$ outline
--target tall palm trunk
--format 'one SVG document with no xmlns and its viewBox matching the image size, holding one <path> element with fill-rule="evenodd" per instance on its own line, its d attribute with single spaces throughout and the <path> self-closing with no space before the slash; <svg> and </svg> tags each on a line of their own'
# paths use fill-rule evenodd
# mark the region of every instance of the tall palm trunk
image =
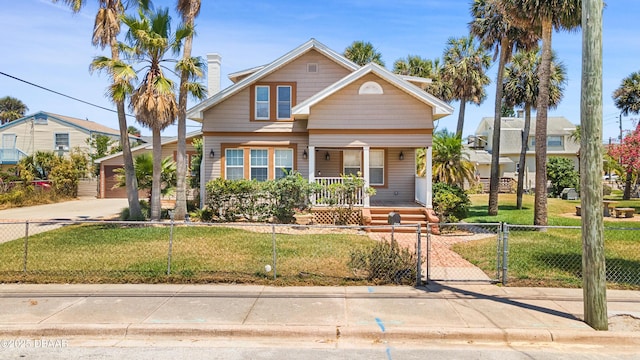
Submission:
<svg viewBox="0 0 640 360">
<path fill-rule="evenodd" d="M 460 104 L 458 120 L 457 125 L 456 136 L 462 138 L 462 134 L 463 130 L 465 113 L 466 103 L 466 98 L 461 98 L 460 100 Z"/>
<path fill-rule="evenodd" d="M 550 73 L 550 67 L 552 55 L 551 51 L 552 29 L 552 24 L 551 19 L 544 19 L 542 22 L 542 46 L 541 65 L 539 71 L 539 91 L 536 115 L 536 132 L 535 136 L 536 142 L 536 170 L 535 193 L 534 216 L 534 225 L 547 226 L 547 175 L 546 171 L 547 153 L 547 118 L 549 99 Z"/>
<path fill-rule="evenodd" d="M 489 194 L 488 215 L 493 216 L 498 215 L 498 197 L 500 177 L 499 168 L 501 126 L 501 113 L 503 93 L 503 85 L 504 71 L 510 50 L 508 44 L 508 40 L 505 36 L 501 41 L 501 47 L 496 86 L 496 95 L 494 107 L 494 123 L 492 141 L 492 158 L 490 176 L 490 185 Z"/>
<path fill-rule="evenodd" d="M 161 130 L 157 127 L 152 127 L 153 165 L 152 182 L 151 199 L 151 210 L 150 219 L 153 221 L 159 221 L 161 216 L 161 189 L 162 159 L 161 136 Z"/>
<path fill-rule="evenodd" d="M 526 167 L 526 153 L 528 146 L 528 139 L 530 130 L 531 112 L 531 105 L 526 103 L 525 108 L 525 118 L 524 127 L 522 135 L 522 141 L 520 154 L 519 161 L 519 167 L 517 189 L 517 209 L 522 209 L 522 202 L 524 187 L 524 175 Z"/>
<path fill-rule="evenodd" d="M 626 173 L 625 183 L 625 187 L 623 195 L 623 200 L 630 200 L 631 198 L 632 177 L 632 173 L 628 171 Z"/>
<path fill-rule="evenodd" d="M 138 187 L 129 138 L 128 128 L 126 119 L 124 99 L 115 100 L 117 111 L 120 135 L 120 143 L 122 147 L 124 166 L 126 190 L 129 209 L 129 220 L 139 220 L 143 219 L 138 194 Z M 110 39 L 111 56 L 114 61 L 119 61 L 119 56 L 118 43 L 115 36 Z"/>
<path fill-rule="evenodd" d="M 176 175 L 177 179 L 175 215 L 175 220 L 184 220 L 187 211 L 186 198 L 186 185 L 187 165 L 186 142 L 186 120 L 187 98 L 188 93 L 187 84 L 189 79 L 187 71 L 182 71 L 180 75 L 180 85 L 178 103 L 178 119 L 177 123 L 178 129 L 177 147 L 176 168 Z M 185 39 L 183 50 L 183 62 L 191 57 L 193 38 L 193 33 Z M 196 7 L 191 5 L 185 20 L 185 25 L 190 28 L 194 26 L 195 13 Z"/>
</svg>

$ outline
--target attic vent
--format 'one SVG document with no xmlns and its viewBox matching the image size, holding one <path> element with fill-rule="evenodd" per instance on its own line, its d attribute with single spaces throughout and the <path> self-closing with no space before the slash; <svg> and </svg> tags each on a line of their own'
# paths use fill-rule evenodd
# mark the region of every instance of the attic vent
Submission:
<svg viewBox="0 0 640 360">
<path fill-rule="evenodd" d="M 376 82 L 372 81 L 368 81 L 361 85 L 359 89 L 359 95 L 378 95 L 383 94 L 383 90 L 381 86 Z"/>
<path fill-rule="evenodd" d="M 308 63 L 307 66 L 307 72 L 310 73 L 317 73 L 318 71 L 318 64 L 316 63 Z"/>
</svg>

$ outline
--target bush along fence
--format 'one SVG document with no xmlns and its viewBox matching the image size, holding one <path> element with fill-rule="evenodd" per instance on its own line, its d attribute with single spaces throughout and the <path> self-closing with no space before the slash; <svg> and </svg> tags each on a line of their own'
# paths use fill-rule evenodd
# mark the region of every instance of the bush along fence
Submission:
<svg viewBox="0 0 640 360">
<path fill-rule="evenodd" d="M 489 224 L 448 223 L 417 225 L 372 226 L 296 225 L 241 223 L 226 224 L 175 222 L 54 221 L 44 222 L 27 221 L 23 222 L 0 222 L 0 282 L 165 283 L 243 283 L 285 285 L 363 285 L 386 284 L 420 285 L 430 281 L 498 282 L 513 286 L 581 287 L 582 283 L 581 228 L 568 226 L 528 226 L 499 223 Z M 605 250 L 608 287 L 620 289 L 640 289 L 640 228 L 605 228 Z"/>
</svg>

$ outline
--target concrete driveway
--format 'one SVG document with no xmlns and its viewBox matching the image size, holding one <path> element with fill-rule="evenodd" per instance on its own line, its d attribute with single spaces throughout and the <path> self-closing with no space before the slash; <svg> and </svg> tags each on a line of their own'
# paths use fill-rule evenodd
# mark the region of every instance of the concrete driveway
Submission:
<svg viewBox="0 0 640 360">
<path fill-rule="evenodd" d="M 127 199 L 107 199 L 85 198 L 79 198 L 79 199 L 52 204 L 41 205 L 0 210 L 0 223 L 7 220 L 18 221 L 31 220 L 29 221 L 46 220 L 79 220 L 90 219 L 94 220 L 111 218 L 118 215 L 122 209 L 128 206 Z"/>
<path fill-rule="evenodd" d="M 58 203 L 0 210 L 0 243 L 2 243 L 24 237 L 27 232 L 31 235 L 61 227 L 62 223 L 50 222 L 53 221 L 69 221 L 110 219 L 118 216 L 121 210 L 128 206 L 127 199 L 111 199 L 79 198 L 79 199 Z M 29 226 L 27 230 L 25 222 L 29 220 Z"/>
</svg>

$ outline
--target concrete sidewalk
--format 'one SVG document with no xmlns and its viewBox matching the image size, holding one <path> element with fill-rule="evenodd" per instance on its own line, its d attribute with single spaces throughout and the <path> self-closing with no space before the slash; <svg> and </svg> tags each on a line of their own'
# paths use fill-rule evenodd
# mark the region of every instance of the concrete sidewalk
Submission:
<svg viewBox="0 0 640 360">
<path fill-rule="evenodd" d="M 359 340 L 391 340 L 503 342 L 550 342 L 640 346 L 640 291 L 608 291 L 608 307 L 611 330 L 607 332 L 594 331 L 582 321 L 582 291 L 578 289 L 530 288 L 512 288 L 489 285 L 432 284 L 422 288 L 402 287 L 272 287 L 249 285 L 146 285 L 138 284 L 116 285 L 51 285 L 1 284 L 0 289 L 0 338 L 33 337 L 111 337 L 128 338 L 166 336 L 182 338 L 203 337 L 230 337 L 304 338 L 319 341 Z"/>
</svg>

